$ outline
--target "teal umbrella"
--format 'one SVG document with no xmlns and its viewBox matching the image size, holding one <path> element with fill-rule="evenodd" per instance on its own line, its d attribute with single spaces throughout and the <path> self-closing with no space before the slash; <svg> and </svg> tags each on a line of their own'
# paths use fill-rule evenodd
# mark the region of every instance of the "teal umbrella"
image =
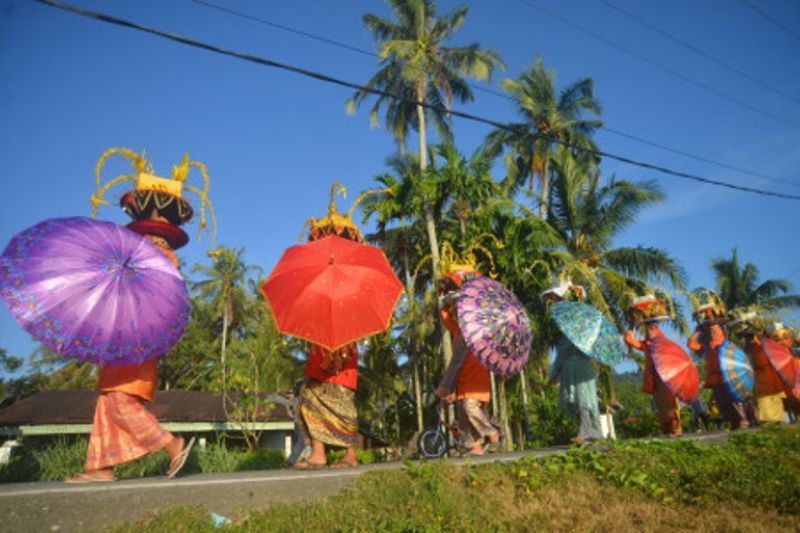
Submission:
<svg viewBox="0 0 800 533">
<path fill-rule="evenodd" d="M 560 301 L 553 304 L 550 309 L 555 323 L 568 340 L 586 355 L 603 364 L 614 365 L 621 361 L 624 355 L 624 351 L 620 336 L 611 322 L 599 311 L 590 305 L 579 302 Z"/>
</svg>

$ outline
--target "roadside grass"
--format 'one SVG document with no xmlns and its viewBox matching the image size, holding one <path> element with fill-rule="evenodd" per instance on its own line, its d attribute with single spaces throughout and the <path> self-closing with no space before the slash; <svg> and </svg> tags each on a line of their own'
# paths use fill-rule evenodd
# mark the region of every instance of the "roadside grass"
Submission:
<svg viewBox="0 0 800 533">
<path fill-rule="evenodd" d="M 41 481 L 57 481 L 83 471 L 86 457 L 87 439 L 70 440 L 60 439 L 44 446 L 23 446 L 21 452 L 15 455 L 9 464 L 0 467 L 0 482 Z M 214 473 L 282 468 L 285 461 L 284 452 L 277 450 L 262 449 L 252 452 L 227 448 L 222 444 L 214 443 L 204 447 L 196 446 L 192 451 L 182 472 L 189 473 Z M 131 478 L 163 475 L 170 465 L 165 452 L 161 451 L 140 458 L 115 468 L 115 473 L 118 478 Z"/>
<path fill-rule="evenodd" d="M 602 448 L 586 447 L 542 459 L 527 458 L 511 463 L 498 463 L 457 467 L 443 462 L 407 463 L 404 469 L 370 472 L 359 477 L 349 488 L 332 497 L 316 502 L 278 505 L 264 510 L 250 510 L 231 524 L 215 528 L 208 512 L 199 507 L 172 509 L 135 524 L 118 526 L 114 531 L 462 531 L 506 530 L 523 531 L 664 531 L 789 531 L 800 530 L 800 427 L 734 434 L 726 445 L 708 445 L 686 441 L 666 441 L 617 443 Z"/>
</svg>

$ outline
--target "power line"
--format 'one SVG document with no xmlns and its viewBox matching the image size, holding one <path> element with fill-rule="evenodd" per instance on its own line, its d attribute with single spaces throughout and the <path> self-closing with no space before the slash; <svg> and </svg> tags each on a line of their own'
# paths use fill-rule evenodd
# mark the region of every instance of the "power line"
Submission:
<svg viewBox="0 0 800 533">
<path fill-rule="evenodd" d="M 290 33 L 301 36 L 340 48 L 378 59 L 381 58 L 374 52 L 325 37 L 268 20 L 263 18 L 238 11 L 203 0 L 190 0 L 196 3 L 212 9 L 255 22 Z M 764 174 L 760 172 L 745 169 L 658 143 L 602 125 L 600 129 L 612 134 L 691 159 L 714 165 L 742 174 L 774 181 L 795 187 L 800 187 L 800 183 Z M 514 102 L 514 98 L 504 93 L 469 82 L 466 82 L 472 89 Z"/>
<path fill-rule="evenodd" d="M 600 3 L 658 34 L 725 69 L 761 87 L 796 103 L 800 104 L 800 98 L 793 96 L 761 80 L 746 73 L 734 66 L 705 52 L 697 47 L 691 44 L 669 32 L 651 23 L 639 16 L 619 6 L 608 0 L 596 0 Z"/>
<path fill-rule="evenodd" d="M 639 60 L 720 98 L 727 100 L 741 107 L 787 125 L 800 129 L 800 124 L 766 110 L 743 101 L 738 98 L 688 76 L 663 63 L 650 58 L 605 37 L 588 28 L 577 23 L 555 12 L 529 0 L 517 0 L 530 9 L 540 12 L 592 37 L 616 49 L 634 57 Z"/>
<path fill-rule="evenodd" d="M 333 77 L 325 74 L 246 53 L 226 49 L 187 37 L 153 28 L 105 14 L 62 3 L 56 0 L 36 0 L 37 2 L 90 18 L 151 34 L 190 46 L 269 67 L 277 68 L 329 83 L 375 95 L 387 97 L 414 105 L 419 105 L 427 109 L 442 112 L 465 119 L 485 124 L 514 133 L 520 133 L 534 137 L 530 132 L 516 129 L 494 120 L 453 109 L 447 109 L 405 97 Z M 737 185 L 717 180 L 670 169 L 665 167 L 602 151 L 579 147 L 559 139 L 551 139 L 556 143 L 600 157 L 604 157 L 673 176 L 740 191 L 768 196 L 800 201 L 800 196 Z"/>
<path fill-rule="evenodd" d="M 786 33 L 791 36 L 800 41 L 800 34 L 799 34 L 790 28 L 786 26 L 776 19 L 771 16 L 759 7 L 750 1 L 746 0 L 739 0 L 744 4 L 750 8 L 757 13 L 766 20 Z"/>
</svg>

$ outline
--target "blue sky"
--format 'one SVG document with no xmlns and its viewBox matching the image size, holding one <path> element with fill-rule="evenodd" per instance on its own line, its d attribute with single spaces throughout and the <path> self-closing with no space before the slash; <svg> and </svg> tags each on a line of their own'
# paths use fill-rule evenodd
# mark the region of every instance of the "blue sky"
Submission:
<svg viewBox="0 0 800 533">
<path fill-rule="evenodd" d="M 96 160 L 107 147 L 118 146 L 146 152 L 162 176 L 186 153 L 207 164 L 212 182 L 210 194 L 220 221 L 217 243 L 246 248 L 246 260 L 269 271 L 285 248 L 297 242 L 305 218 L 324 214 L 329 183 L 340 179 L 353 193 L 369 187 L 395 146 L 384 128 L 370 129 L 366 108 L 349 117 L 344 108 L 351 91 L 278 70 L 265 68 L 88 19 L 28 1 L 7 0 L 0 5 L 0 145 L 4 191 L 0 201 L 0 243 L 4 247 L 12 235 L 46 218 L 89 214 Z M 595 0 L 473 1 L 440 1 L 440 13 L 465 4 L 471 11 L 452 45 L 479 43 L 500 53 L 509 67 L 489 84 L 496 91 L 501 78 L 517 76 L 540 55 L 557 73 L 560 86 L 585 76 L 593 77 L 608 128 L 790 182 L 795 185 L 745 175 L 686 158 L 601 131 L 595 137 L 603 150 L 691 173 L 792 194 L 800 194 L 800 104 L 757 86 L 649 31 Z M 800 248 L 796 244 L 800 202 L 757 196 L 690 182 L 607 160 L 603 171 L 630 180 L 656 178 L 668 195 L 666 202 L 643 213 L 638 223 L 619 237 L 617 244 L 665 247 L 688 270 L 691 286 L 713 284 L 709 259 L 726 256 L 737 246 L 742 259 L 759 265 L 762 278 L 785 277 L 800 285 Z M 763 19 L 742 2 L 727 0 L 655 2 L 612 0 L 616 4 L 718 58 L 800 100 L 800 41 Z M 355 82 L 365 82 L 377 68 L 375 59 L 215 11 L 190 0 L 163 2 L 74 0 L 75 4 L 233 49 L 312 69 Z M 340 1 L 242 2 L 224 2 L 229 8 L 366 49 L 375 49 L 371 36 L 362 28 L 362 13 L 389 14 L 384 2 Z M 685 82 L 529 6 L 537 4 L 686 76 L 780 117 L 794 125 L 758 114 Z M 474 102 L 457 108 L 501 121 L 516 119 L 510 101 L 478 91 Z M 0 345 L 16 355 L 28 355 L 34 344 L 0 305 Z M 766 0 L 760 6 L 788 27 L 800 28 L 800 3 L 789 0 Z M 483 141 L 488 127 L 455 119 L 455 142 L 467 154 Z M 195 239 L 196 226 L 189 227 L 192 241 L 179 255 L 190 264 L 205 260 L 209 238 Z M 126 222 L 120 210 L 106 207 L 100 218 Z M 107 177 L 123 172 L 127 166 L 108 164 Z"/>
</svg>

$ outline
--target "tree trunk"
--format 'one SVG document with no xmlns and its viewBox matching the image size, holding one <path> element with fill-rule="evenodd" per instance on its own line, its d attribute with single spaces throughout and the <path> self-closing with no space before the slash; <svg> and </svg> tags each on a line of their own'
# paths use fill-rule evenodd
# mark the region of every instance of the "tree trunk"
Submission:
<svg viewBox="0 0 800 533">
<path fill-rule="evenodd" d="M 542 184 L 540 202 L 540 217 L 545 221 L 547 214 L 549 196 L 549 156 L 546 153 L 541 177 L 542 181 Z"/>
<path fill-rule="evenodd" d="M 500 417 L 501 427 L 505 438 L 503 444 L 503 451 L 513 451 L 512 435 L 509 420 L 505 386 L 506 378 L 502 375 L 499 379 L 498 393 L 499 397 Z"/>
<path fill-rule="evenodd" d="M 227 335 L 229 319 L 228 309 L 229 309 L 228 305 L 226 300 L 223 312 L 223 328 L 222 335 L 221 356 L 222 378 L 222 385 L 223 393 L 226 389 L 226 353 Z"/>
<path fill-rule="evenodd" d="M 497 388 L 495 374 L 492 372 L 490 372 L 490 387 L 491 409 L 491 415 L 494 420 L 497 420 L 498 412 L 498 405 Z"/>
<path fill-rule="evenodd" d="M 432 266 L 432 276 L 434 287 L 439 277 L 438 267 L 440 256 L 433 206 L 429 199 L 424 198 L 424 209 L 426 228 L 431 256 Z M 417 112 L 419 124 L 419 150 L 420 170 L 423 175 L 427 169 L 427 161 L 426 128 L 424 109 L 421 104 L 423 100 L 424 91 L 424 87 L 419 87 L 417 97 Z M 443 323 L 439 320 L 439 329 L 442 340 L 442 352 L 445 368 L 452 356 L 452 345 Z M 441 311 L 441 299 L 437 298 L 437 310 Z"/>
<path fill-rule="evenodd" d="M 416 314 L 414 310 L 416 305 L 414 298 L 414 281 L 411 274 L 409 266 L 407 252 L 404 255 L 404 262 L 406 282 L 406 293 L 409 300 L 409 309 L 411 313 L 410 321 L 412 330 L 411 333 L 409 357 L 411 358 L 413 373 L 413 384 L 417 425 L 417 431 L 421 432 L 424 428 L 424 422 L 419 359 L 420 355 L 416 332 Z"/>
</svg>

